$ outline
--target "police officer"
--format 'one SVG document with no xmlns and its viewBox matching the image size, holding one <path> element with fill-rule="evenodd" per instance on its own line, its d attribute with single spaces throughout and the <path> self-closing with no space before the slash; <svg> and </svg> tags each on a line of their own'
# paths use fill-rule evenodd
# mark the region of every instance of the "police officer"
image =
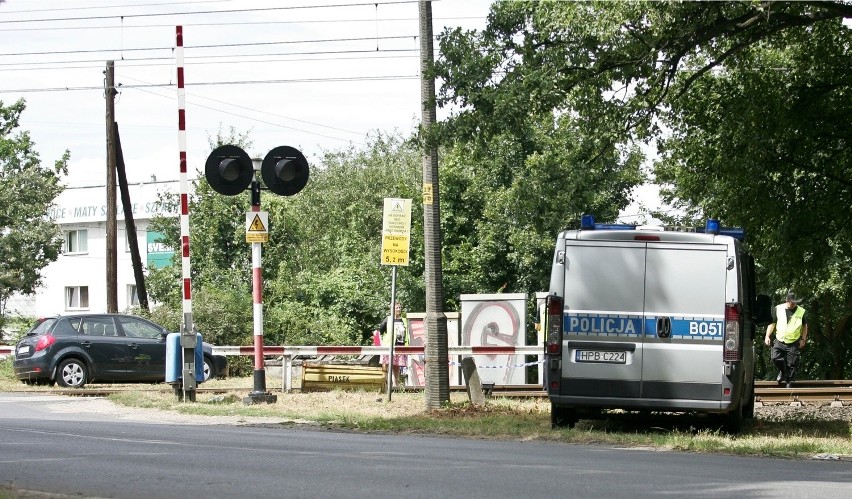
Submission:
<svg viewBox="0 0 852 499">
<path fill-rule="evenodd" d="M 775 307 L 772 312 L 775 322 L 768 326 L 765 337 L 765 345 L 769 347 L 773 330 L 776 334 L 776 338 L 772 346 L 772 361 L 779 371 L 777 381 L 780 386 L 792 387 L 799 361 L 800 349 L 806 345 L 808 334 L 808 328 L 806 312 L 804 308 L 798 305 L 801 300 L 797 299 L 794 293 L 788 291 L 785 302 Z"/>
</svg>

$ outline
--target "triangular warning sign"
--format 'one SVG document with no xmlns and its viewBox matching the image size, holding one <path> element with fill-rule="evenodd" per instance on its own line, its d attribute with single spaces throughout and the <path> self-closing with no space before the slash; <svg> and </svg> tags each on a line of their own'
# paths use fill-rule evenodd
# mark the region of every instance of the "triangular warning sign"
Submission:
<svg viewBox="0 0 852 499">
<path fill-rule="evenodd" d="M 265 228 L 261 219 L 259 215 L 255 215 L 255 216 L 249 227 L 248 232 L 266 232 L 266 228 Z"/>
<path fill-rule="evenodd" d="M 403 204 L 398 201 L 393 205 L 392 210 L 393 211 L 403 211 Z"/>
</svg>

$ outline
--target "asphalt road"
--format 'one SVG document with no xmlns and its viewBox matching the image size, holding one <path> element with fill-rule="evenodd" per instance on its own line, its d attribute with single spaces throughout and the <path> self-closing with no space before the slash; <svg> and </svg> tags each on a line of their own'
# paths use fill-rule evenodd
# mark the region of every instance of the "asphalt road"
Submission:
<svg viewBox="0 0 852 499">
<path fill-rule="evenodd" d="M 71 405 L 66 397 L 0 393 L 0 486 L 83 497 L 150 498 L 319 497 L 373 498 L 426 497 L 589 497 L 624 498 L 668 496 L 715 497 L 849 497 L 852 486 L 852 463 L 847 461 L 785 460 L 534 442 L 496 441 L 349 433 L 271 426 L 164 424 L 151 420 L 116 420 L 112 415 L 63 410 Z M 75 399 L 73 408 L 86 403 Z"/>
</svg>

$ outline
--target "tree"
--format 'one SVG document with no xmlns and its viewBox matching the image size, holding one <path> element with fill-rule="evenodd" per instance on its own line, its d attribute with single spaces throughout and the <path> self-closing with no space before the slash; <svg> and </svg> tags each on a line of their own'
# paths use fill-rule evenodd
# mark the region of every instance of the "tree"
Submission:
<svg viewBox="0 0 852 499">
<path fill-rule="evenodd" d="M 670 185 L 664 192 L 667 198 L 698 207 L 706 214 L 715 214 L 730 223 L 750 228 L 750 247 L 763 267 L 765 288 L 782 296 L 789 288 L 809 297 L 804 305 L 810 312 L 812 347 L 805 350 L 804 365 L 810 376 L 840 379 L 852 373 L 849 357 L 852 347 L 849 325 L 852 311 L 852 231 L 852 159 L 847 140 L 852 133 L 852 63 L 850 30 L 836 21 L 795 29 L 765 40 L 763 44 L 726 60 L 726 68 L 693 81 L 689 93 L 680 92 L 678 81 L 673 88 L 684 96 L 672 101 L 671 110 L 662 114 L 662 121 L 673 133 L 662 142 L 662 156 L 656 170 L 658 179 Z"/>
<path fill-rule="evenodd" d="M 343 344 L 364 343 L 389 309 L 390 271 L 379 264 L 383 199 L 387 197 L 411 198 L 417 196 L 419 155 L 413 144 L 395 136 L 375 135 L 362 151 L 354 148 L 326 153 L 311 169 L 311 179 L 303 191 L 289 198 L 262 192 L 262 210 L 269 212 L 269 242 L 263 244 L 263 269 L 264 333 L 267 344 Z M 248 343 L 252 335 L 251 246 L 245 242 L 245 214 L 250 208 L 249 193 L 229 197 L 214 193 L 204 178 L 198 181 L 190 201 L 190 226 L 193 296 L 202 303 L 199 313 L 193 315 L 199 331 L 210 331 L 211 339 L 232 344 Z M 424 298 L 422 279 L 422 231 L 417 229 L 419 207 L 414 207 L 410 266 L 399 273 L 399 297 L 413 310 L 422 309 Z M 179 316 L 169 311 L 181 308 L 177 254 L 173 266 L 151 271 L 152 296 L 167 309 L 153 312 L 166 320 Z M 157 218 L 151 228 L 163 232 L 170 244 L 177 245 L 179 229 L 175 218 Z M 237 143 L 226 139 L 218 143 Z M 240 306 L 245 314 L 239 319 Z M 227 316 L 227 325 L 220 322 Z"/>
<path fill-rule="evenodd" d="M 367 342 L 371 332 L 389 312 L 390 294 L 390 267 L 380 265 L 383 198 L 419 198 L 420 156 L 414 144 L 394 135 L 375 134 L 363 149 L 350 148 L 326 153 L 311 170 L 311 179 L 303 191 L 296 196 L 272 199 L 267 206 L 270 214 L 270 243 L 266 254 L 270 265 L 269 276 L 270 318 L 278 319 L 271 329 L 280 331 L 282 341 L 292 342 L 298 337 L 315 344 L 331 343 L 346 344 Z M 410 264 L 398 272 L 398 297 L 409 310 L 422 310 L 425 304 L 422 223 L 422 208 L 416 201 L 412 206 Z"/>
<path fill-rule="evenodd" d="M 5 321 L 5 303 L 13 293 L 32 294 L 41 282 L 41 270 L 58 257 L 63 241 L 59 228 L 50 217 L 49 210 L 62 189 L 61 179 L 67 172 L 68 152 L 50 168 L 43 167 L 28 132 L 18 130 L 20 117 L 25 109 L 24 101 L 20 100 L 7 107 L 0 100 L 0 256 L 0 329 Z"/>
<path fill-rule="evenodd" d="M 666 184 L 665 199 L 687 210 L 687 215 L 711 216 L 748 228 L 750 246 L 759 260 L 765 291 L 780 291 L 789 287 L 810 291 L 814 336 L 819 347 L 806 352 L 813 374 L 831 372 L 835 378 L 850 372 L 852 285 L 850 273 L 850 173 L 849 146 L 850 30 L 841 22 L 852 17 L 852 5 L 846 2 L 514 2 L 495 3 L 483 32 L 446 31 L 440 38 L 441 54 L 435 73 L 446 81 L 438 102 L 456 110 L 444 129 L 447 136 L 489 145 L 503 134 L 525 138 L 530 116 L 575 117 L 593 125 L 580 141 L 594 159 L 620 144 L 623 148 L 640 140 L 662 139 L 656 179 Z"/>
</svg>

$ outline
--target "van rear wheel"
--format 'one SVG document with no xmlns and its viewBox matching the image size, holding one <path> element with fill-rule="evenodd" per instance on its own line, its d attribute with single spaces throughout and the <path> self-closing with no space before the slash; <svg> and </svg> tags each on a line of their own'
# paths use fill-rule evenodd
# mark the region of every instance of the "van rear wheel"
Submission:
<svg viewBox="0 0 852 499">
<path fill-rule="evenodd" d="M 743 406 L 741 403 L 737 408 L 724 415 L 723 429 L 727 434 L 736 435 L 742 432 L 744 420 L 744 411 Z"/>
<path fill-rule="evenodd" d="M 754 419 L 755 399 L 755 391 L 754 384 L 752 383 L 749 394 L 749 397 L 746 402 L 743 412 L 743 417 L 746 419 Z"/>
<path fill-rule="evenodd" d="M 576 409 L 557 406 L 551 402 L 551 425 L 552 429 L 555 429 L 563 427 L 574 428 L 578 419 Z"/>
</svg>

